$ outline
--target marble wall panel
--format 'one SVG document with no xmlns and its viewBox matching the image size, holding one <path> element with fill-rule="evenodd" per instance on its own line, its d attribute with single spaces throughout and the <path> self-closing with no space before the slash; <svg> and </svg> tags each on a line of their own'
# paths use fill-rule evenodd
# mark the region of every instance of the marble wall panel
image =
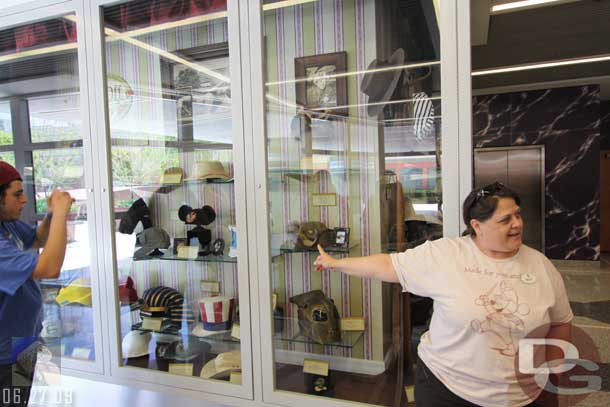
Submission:
<svg viewBox="0 0 610 407">
<path fill-rule="evenodd" d="M 545 146 L 545 254 L 552 259 L 599 260 L 599 167 L 600 129 L 603 123 L 610 123 L 610 108 L 606 110 L 600 109 L 599 86 L 580 86 L 574 87 L 538 90 L 494 95 L 476 96 L 473 101 L 473 144 L 475 148 L 541 145 Z"/>
</svg>

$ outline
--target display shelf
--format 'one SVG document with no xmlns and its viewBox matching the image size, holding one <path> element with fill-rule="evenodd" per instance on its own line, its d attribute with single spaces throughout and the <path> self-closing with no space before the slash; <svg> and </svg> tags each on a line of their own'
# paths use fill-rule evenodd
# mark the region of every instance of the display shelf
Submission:
<svg viewBox="0 0 610 407">
<path fill-rule="evenodd" d="M 81 278 L 89 278 L 89 270 L 85 268 L 79 268 L 77 269 L 65 270 L 61 270 L 60 276 L 56 279 L 43 279 L 39 280 L 39 284 L 46 286 L 52 286 L 63 287 L 68 285 L 75 280 Z"/>
<path fill-rule="evenodd" d="M 128 188 L 137 189 L 147 189 L 156 190 L 162 188 L 173 188 L 181 186 L 185 184 L 234 184 L 234 179 L 232 178 L 227 180 L 216 178 L 214 179 L 185 179 L 178 183 L 157 183 L 151 184 L 137 185 L 127 186 Z"/>
<path fill-rule="evenodd" d="M 170 249 L 160 250 L 164 253 L 163 256 L 146 256 L 139 258 L 133 258 L 134 261 L 147 261 L 154 260 L 177 261 L 183 261 L 187 262 L 194 261 L 198 262 L 219 263 L 237 263 L 237 258 L 233 257 L 230 257 L 226 255 L 218 256 L 212 254 L 205 256 L 199 256 L 193 259 L 191 258 L 182 258 L 175 255 Z"/>
<path fill-rule="evenodd" d="M 274 334 L 274 339 L 276 342 L 297 343 L 312 345 L 326 346 L 334 348 L 352 349 L 361 340 L 364 335 L 364 331 L 341 331 L 341 340 L 337 342 L 331 343 L 321 344 L 313 340 L 302 335 L 298 325 L 298 319 L 292 318 L 284 318 L 284 328 L 281 333 Z M 291 330 L 287 328 L 291 326 Z"/>
<path fill-rule="evenodd" d="M 43 338 L 43 344 L 48 348 L 49 348 L 54 356 L 66 357 L 75 359 L 90 360 L 88 361 L 95 360 L 95 351 L 92 337 L 90 342 L 78 335 L 70 335 L 72 336 L 53 337 Z"/>
<path fill-rule="evenodd" d="M 319 175 L 323 173 L 326 173 L 330 175 L 357 174 L 361 173 L 359 169 L 332 168 L 332 169 L 292 169 L 270 169 L 269 172 L 270 175 L 279 175 L 285 177 L 294 179 L 300 181 L 301 179 Z"/>
<path fill-rule="evenodd" d="M 205 179 L 183 180 L 179 183 L 155 183 L 151 184 L 137 185 L 125 186 L 126 188 L 130 188 L 134 190 L 147 191 L 152 192 L 156 192 L 165 194 L 170 192 L 174 190 L 179 187 L 187 185 L 197 185 L 204 184 L 202 185 L 213 184 L 234 184 L 234 179 L 232 178 L 227 180 L 219 179 Z"/>
<path fill-rule="evenodd" d="M 186 184 L 234 184 L 234 179 L 232 178 L 227 180 L 219 179 L 214 179 L 194 180 L 185 180 L 181 183 Z"/>
<path fill-rule="evenodd" d="M 275 257 L 279 256 L 283 254 L 298 253 L 318 253 L 318 248 L 298 248 L 279 248 L 280 253 L 274 256 Z M 349 254 L 352 249 L 359 246 L 358 242 L 351 244 L 347 247 L 327 247 L 323 249 L 328 253 L 345 254 Z"/>
<path fill-rule="evenodd" d="M 231 331 L 222 331 L 205 336 L 198 336 L 189 334 L 191 333 L 193 324 L 190 324 L 186 335 L 190 337 L 201 341 L 205 341 L 229 343 L 240 345 L 240 340 L 231 336 Z M 135 330 L 143 332 L 152 332 L 165 335 L 175 336 L 178 341 L 184 334 L 183 330 L 170 326 L 165 320 L 162 329 L 158 331 L 155 331 L 141 328 L 142 323 L 137 323 L 132 325 L 132 330 Z"/>
</svg>

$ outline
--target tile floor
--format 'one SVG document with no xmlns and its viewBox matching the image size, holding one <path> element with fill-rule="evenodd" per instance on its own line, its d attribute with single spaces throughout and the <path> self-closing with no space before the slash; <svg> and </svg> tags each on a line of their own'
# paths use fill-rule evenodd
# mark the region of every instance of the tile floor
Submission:
<svg viewBox="0 0 610 407">
<path fill-rule="evenodd" d="M 600 369 L 599 373 L 602 378 L 602 391 L 593 393 L 576 405 L 580 407 L 610 407 L 610 264 L 610 254 L 604 254 L 601 259 L 600 266 L 592 265 L 579 265 L 575 267 L 557 266 L 562 275 L 575 317 L 574 325 L 580 328 L 590 336 L 598 349 L 600 357 Z"/>
</svg>

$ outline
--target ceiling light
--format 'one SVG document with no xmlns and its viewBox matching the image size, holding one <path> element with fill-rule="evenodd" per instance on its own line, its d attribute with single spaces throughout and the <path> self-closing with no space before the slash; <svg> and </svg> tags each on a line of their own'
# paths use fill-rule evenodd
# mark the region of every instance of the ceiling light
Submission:
<svg viewBox="0 0 610 407">
<path fill-rule="evenodd" d="M 521 1 L 498 2 L 498 4 L 493 5 L 491 9 L 491 14 L 497 14 L 505 12 L 516 11 L 520 9 L 543 6 L 552 3 L 562 2 L 563 3 L 577 1 L 579 0 L 519 0 Z"/>
<path fill-rule="evenodd" d="M 606 61 L 610 61 L 610 54 L 594 56 L 583 58 L 578 58 L 554 61 L 548 62 L 528 64 L 519 65 L 497 68 L 477 70 L 472 72 L 472 76 L 492 75 L 493 74 L 506 73 L 530 70 L 572 65 L 600 62 Z"/>
</svg>

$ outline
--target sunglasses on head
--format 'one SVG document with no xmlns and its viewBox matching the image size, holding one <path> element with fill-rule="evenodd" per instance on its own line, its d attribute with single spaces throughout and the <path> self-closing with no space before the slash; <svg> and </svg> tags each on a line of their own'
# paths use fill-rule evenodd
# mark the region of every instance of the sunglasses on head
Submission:
<svg viewBox="0 0 610 407">
<path fill-rule="evenodd" d="M 493 183 L 481 188 L 477 193 L 477 199 L 483 198 L 483 197 L 487 196 L 491 196 L 500 191 L 505 189 L 506 187 L 503 183 L 499 182 L 495 182 Z"/>
<path fill-rule="evenodd" d="M 496 194 L 501 191 L 506 189 L 506 187 L 503 183 L 499 182 L 495 182 L 485 186 L 478 190 L 476 197 L 470 206 L 472 208 L 482 199 L 488 196 L 492 196 Z"/>
</svg>

